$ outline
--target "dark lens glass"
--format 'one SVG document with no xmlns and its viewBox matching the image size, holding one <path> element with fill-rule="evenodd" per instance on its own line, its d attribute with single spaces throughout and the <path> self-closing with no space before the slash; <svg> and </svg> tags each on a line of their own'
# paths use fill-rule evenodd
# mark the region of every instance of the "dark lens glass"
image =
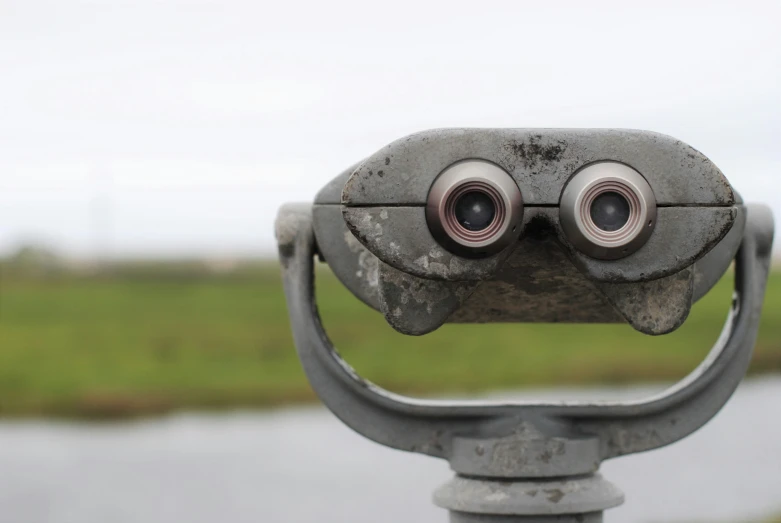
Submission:
<svg viewBox="0 0 781 523">
<path fill-rule="evenodd" d="M 477 191 L 471 191 L 464 194 L 456 201 L 455 208 L 456 219 L 461 226 L 470 231 L 479 231 L 488 227 L 492 222 L 494 218 L 496 210 L 492 200 L 487 194 Z"/>
<path fill-rule="evenodd" d="M 614 192 L 606 192 L 597 196 L 591 204 L 590 213 L 592 220 L 597 227 L 605 231 L 610 232 L 619 230 L 628 222 L 630 215 L 630 206 L 628 201 L 621 194 Z"/>
</svg>

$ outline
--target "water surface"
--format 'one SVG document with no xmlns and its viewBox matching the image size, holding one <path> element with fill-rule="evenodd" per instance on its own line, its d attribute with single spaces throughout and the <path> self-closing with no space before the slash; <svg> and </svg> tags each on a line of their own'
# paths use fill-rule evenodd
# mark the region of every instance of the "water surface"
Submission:
<svg viewBox="0 0 781 523">
<path fill-rule="evenodd" d="M 105 425 L 52 422 L 0 422 L 0 523 L 29 523 L 211 523 L 306 522 L 445 523 L 446 513 L 430 504 L 430 493 L 451 476 L 446 462 L 383 448 L 352 433 L 324 409 L 312 407 L 261 413 L 186 414 L 148 421 Z M 694 435 L 670 447 L 605 463 L 602 473 L 626 492 L 626 505 L 608 512 L 605 521 L 617 523 L 718 520 L 747 521 L 781 509 L 781 376 L 759 378 L 744 383 L 716 419 Z M 523 392 L 524 397 L 608 398 L 648 394 L 650 388 Z"/>
</svg>

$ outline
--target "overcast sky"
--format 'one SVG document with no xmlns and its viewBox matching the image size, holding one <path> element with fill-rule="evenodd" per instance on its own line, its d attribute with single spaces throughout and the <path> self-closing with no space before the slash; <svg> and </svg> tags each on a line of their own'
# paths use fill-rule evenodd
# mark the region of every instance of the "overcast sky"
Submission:
<svg viewBox="0 0 781 523">
<path fill-rule="evenodd" d="M 0 255 L 31 241 L 49 244 L 68 256 L 224 256 L 273 254 L 272 220 L 280 203 L 308 199 L 339 171 L 396 138 L 427 128 L 455 126 L 508 127 L 618 127 L 654 130 L 680 138 L 710 156 L 747 200 L 767 202 L 781 216 L 781 2 L 627 2 L 355 1 L 304 2 L 255 0 L 201 2 L 136 0 L 64 1 L 0 0 Z"/>
</svg>

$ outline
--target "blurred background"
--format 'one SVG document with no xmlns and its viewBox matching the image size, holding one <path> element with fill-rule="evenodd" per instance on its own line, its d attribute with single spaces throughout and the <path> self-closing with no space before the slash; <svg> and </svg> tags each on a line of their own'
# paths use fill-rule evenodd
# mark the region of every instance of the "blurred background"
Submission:
<svg viewBox="0 0 781 523">
<path fill-rule="evenodd" d="M 775 1 L 707 2 L 344 1 L 318 2 L 139 0 L 49 1 L 0 0 L 0 427 L 0 522 L 339 521 L 445 521 L 445 514 L 429 504 L 430 492 L 449 477 L 446 464 L 381 448 L 354 435 L 315 403 L 294 353 L 275 255 L 272 221 L 282 202 L 311 200 L 320 187 L 348 166 L 405 134 L 436 127 L 612 127 L 654 130 L 683 140 L 713 159 L 746 200 L 767 203 L 781 218 L 781 4 Z M 419 395 L 592 398 L 641 397 L 683 377 L 697 365 L 717 337 L 730 300 L 731 274 L 695 307 L 687 323 L 672 335 L 652 339 L 622 325 L 447 326 L 425 338 L 405 338 L 350 295 L 323 267 L 318 276 L 322 315 L 339 350 L 364 376 L 394 391 Z M 627 505 L 608 513 L 606 521 L 770 521 L 781 504 L 781 272 L 772 273 L 750 377 L 712 424 L 674 447 L 604 465 L 605 474 L 627 492 Z"/>
</svg>

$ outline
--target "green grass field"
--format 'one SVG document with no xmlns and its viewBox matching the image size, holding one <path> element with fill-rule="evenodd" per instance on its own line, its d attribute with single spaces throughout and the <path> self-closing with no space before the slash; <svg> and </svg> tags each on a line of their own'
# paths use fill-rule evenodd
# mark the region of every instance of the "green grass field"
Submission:
<svg viewBox="0 0 781 523">
<path fill-rule="evenodd" d="M 219 408 L 276 405 L 313 399 L 292 345 L 278 267 L 268 263 L 225 275 L 208 274 L 194 266 L 125 268 L 110 275 L 23 277 L 5 267 L 0 277 L 0 416 L 63 415 L 101 418 L 153 414 L 180 408 Z M 421 395 L 471 392 L 542 385 L 616 383 L 678 379 L 694 368 L 717 337 L 730 300 L 731 275 L 696 306 L 686 324 L 674 334 L 655 338 L 644 336 L 623 325 L 448 325 L 427 337 L 413 338 L 400 335 L 387 326 L 381 316 L 354 299 L 325 269 L 318 274 L 321 313 L 332 338 L 342 354 L 365 376 L 390 390 Z M 752 366 L 754 372 L 781 371 L 781 274 L 772 275 L 760 335 Z"/>
</svg>

